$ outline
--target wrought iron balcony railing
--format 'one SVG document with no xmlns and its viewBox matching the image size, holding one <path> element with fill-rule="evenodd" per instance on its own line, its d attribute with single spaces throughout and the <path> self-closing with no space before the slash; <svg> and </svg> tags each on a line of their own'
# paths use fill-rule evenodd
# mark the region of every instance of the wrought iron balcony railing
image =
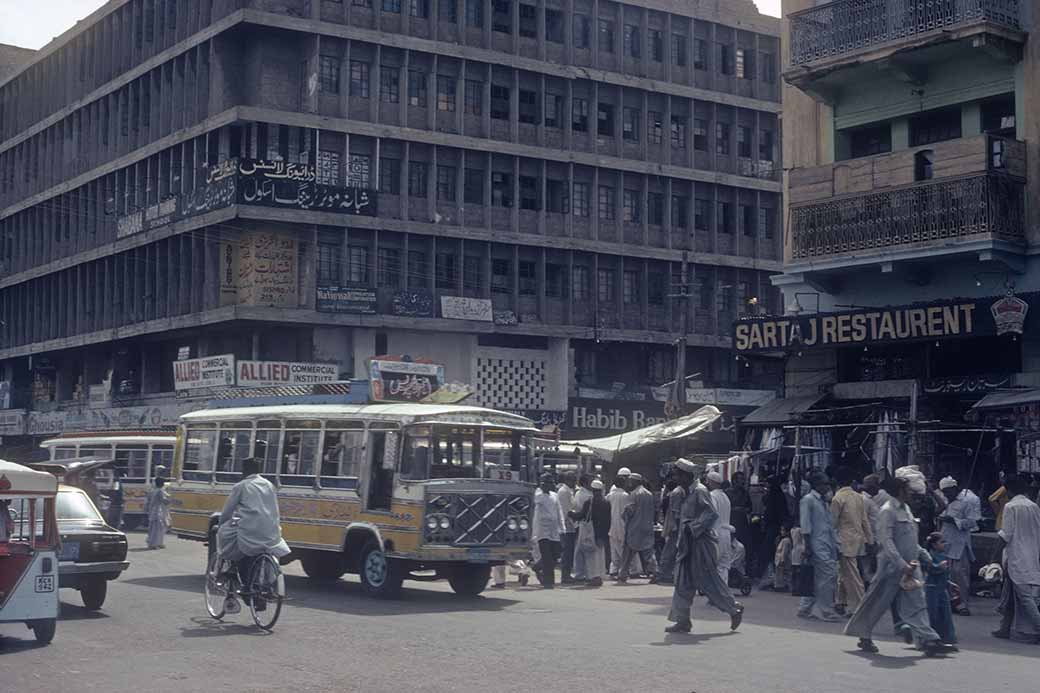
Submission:
<svg viewBox="0 0 1040 693">
<path fill-rule="evenodd" d="M 795 261 L 861 252 L 877 251 L 926 242 L 988 234 L 1001 240 L 1024 241 L 1024 182 L 998 172 L 924 182 L 862 195 L 852 195 L 792 207 L 790 215 L 791 233 L 791 259 Z"/>
<path fill-rule="evenodd" d="M 1019 0 L 838 0 L 790 14 L 791 65 L 802 65 L 826 58 L 834 57 L 964 23 L 975 22 L 989 22 L 1011 29 L 1019 29 Z"/>
</svg>

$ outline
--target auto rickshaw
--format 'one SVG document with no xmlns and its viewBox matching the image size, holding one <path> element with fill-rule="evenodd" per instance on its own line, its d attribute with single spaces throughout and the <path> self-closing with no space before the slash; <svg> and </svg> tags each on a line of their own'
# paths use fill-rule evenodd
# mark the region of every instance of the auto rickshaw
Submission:
<svg viewBox="0 0 1040 693">
<path fill-rule="evenodd" d="M 22 622 L 33 631 L 37 641 L 46 645 L 53 639 L 59 607 L 58 596 L 58 568 L 57 551 L 59 542 L 55 506 L 58 484 L 55 476 L 0 459 L 0 622 Z"/>
</svg>

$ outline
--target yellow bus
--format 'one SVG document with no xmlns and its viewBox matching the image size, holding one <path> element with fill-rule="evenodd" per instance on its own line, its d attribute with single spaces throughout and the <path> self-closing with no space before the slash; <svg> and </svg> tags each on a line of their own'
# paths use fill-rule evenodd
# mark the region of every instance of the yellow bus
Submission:
<svg viewBox="0 0 1040 693">
<path fill-rule="evenodd" d="M 114 460 L 114 464 L 98 470 L 98 486 L 103 489 L 111 487 L 111 467 L 120 469 L 124 475 L 122 481 L 124 497 L 123 529 L 130 531 L 146 522 L 144 504 L 147 493 L 152 484 L 157 466 L 165 466 L 167 477 L 171 471 L 176 438 L 173 433 L 124 431 L 90 432 L 65 434 L 42 442 L 41 447 L 48 450 L 50 462 L 87 457 L 106 458 Z"/>
<path fill-rule="evenodd" d="M 526 557 L 529 550 L 536 466 L 530 443 L 536 427 L 526 417 L 477 407 L 405 403 L 365 404 L 300 404 L 237 406 L 231 400 L 228 405 L 182 415 L 174 464 L 171 513 L 174 530 L 179 537 L 207 541 L 213 551 L 219 514 L 233 484 L 240 480 L 241 461 L 249 456 L 260 459 L 263 475 L 277 486 L 284 538 L 310 578 L 333 581 L 348 572 L 359 574 L 364 590 L 378 597 L 397 595 L 404 579 L 447 578 L 456 594 L 475 595 L 485 589 L 492 566 Z"/>
</svg>

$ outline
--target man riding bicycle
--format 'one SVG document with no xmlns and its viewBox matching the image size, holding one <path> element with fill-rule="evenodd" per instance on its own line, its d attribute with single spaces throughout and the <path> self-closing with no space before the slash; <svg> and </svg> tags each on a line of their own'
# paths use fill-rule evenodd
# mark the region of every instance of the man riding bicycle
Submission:
<svg viewBox="0 0 1040 693">
<path fill-rule="evenodd" d="M 256 557 L 267 553 L 279 559 L 291 552 L 281 535 L 280 516 L 276 491 L 273 485 L 259 474 L 260 462 L 255 458 L 248 458 L 242 461 L 242 480 L 234 485 L 222 511 L 217 536 L 217 549 L 225 560 L 236 564 L 241 585 L 248 585 L 250 573 Z M 225 606 L 227 612 L 232 614 L 240 612 L 240 605 L 234 595 L 229 592 Z M 257 610 L 263 610 L 264 604 L 257 604 Z"/>
</svg>

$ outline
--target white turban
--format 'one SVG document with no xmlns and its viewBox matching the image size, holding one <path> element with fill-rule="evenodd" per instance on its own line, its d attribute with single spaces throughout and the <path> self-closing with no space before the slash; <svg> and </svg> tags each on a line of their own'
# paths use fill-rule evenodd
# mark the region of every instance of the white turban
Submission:
<svg viewBox="0 0 1040 693">
<path fill-rule="evenodd" d="M 591 483 L 591 488 L 594 490 L 603 490 L 604 486 L 603 482 L 599 480 L 593 480 Z"/>
<path fill-rule="evenodd" d="M 629 476 L 632 474 L 631 473 L 630 469 L 626 467 L 623 467 L 618 470 L 617 475 L 618 476 Z"/>
<path fill-rule="evenodd" d="M 951 488 L 955 488 L 958 486 L 958 482 L 951 476 L 947 476 L 940 480 L 939 485 L 940 490 L 945 490 Z"/>
<path fill-rule="evenodd" d="M 675 467 L 682 471 L 696 475 L 702 474 L 704 466 L 683 458 L 679 458 L 675 463 Z"/>
<path fill-rule="evenodd" d="M 909 485 L 910 490 L 914 493 L 922 494 L 926 492 L 926 485 L 924 476 L 916 465 L 910 465 L 896 469 L 895 474 L 895 478 L 905 480 Z"/>
<path fill-rule="evenodd" d="M 723 483 L 723 478 L 722 474 L 714 470 L 707 473 L 707 478 L 708 480 L 719 484 Z"/>
</svg>

